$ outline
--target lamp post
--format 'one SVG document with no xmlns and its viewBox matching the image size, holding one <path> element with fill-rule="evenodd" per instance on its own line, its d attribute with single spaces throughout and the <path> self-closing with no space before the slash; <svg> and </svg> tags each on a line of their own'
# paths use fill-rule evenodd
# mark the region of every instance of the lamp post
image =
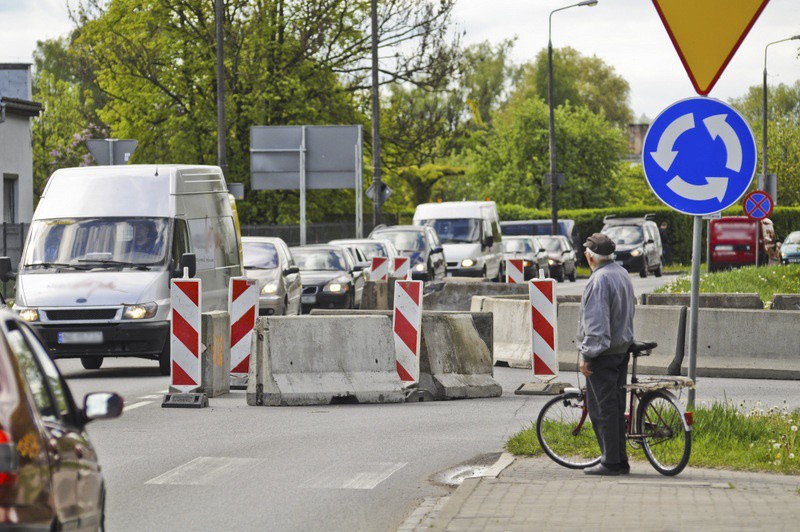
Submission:
<svg viewBox="0 0 800 532">
<path fill-rule="evenodd" d="M 767 171 L 768 161 L 767 151 L 768 113 L 768 98 L 767 75 L 767 53 L 769 46 L 779 43 L 794 40 L 800 40 L 800 35 L 796 35 L 791 37 L 771 42 L 766 45 L 764 49 L 764 59 L 763 82 L 762 94 L 763 98 L 762 119 L 762 175 L 758 184 L 760 190 L 766 190 Z"/>
<path fill-rule="evenodd" d="M 552 17 L 554 13 L 574 7 L 589 6 L 594 6 L 598 4 L 598 0 L 585 0 L 578 3 L 570 5 L 551 11 L 549 15 L 548 30 L 548 93 L 549 115 L 549 143 L 550 167 L 552 223 L 551 232 L 554 236 L 559 234 L 558 227 L 557 194 L 556 163 L 556 152 L 554 118 L 553 85 L 553 61 L 552 32 Z"/>
</svg>

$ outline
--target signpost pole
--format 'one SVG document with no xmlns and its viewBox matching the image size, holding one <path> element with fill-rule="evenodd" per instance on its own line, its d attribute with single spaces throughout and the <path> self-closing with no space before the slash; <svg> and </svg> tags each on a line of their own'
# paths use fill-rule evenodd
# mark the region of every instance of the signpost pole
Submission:
<svg viewBox="0 0 800 532">
<path fill-rule="evenodd" d="M 362 164 L 363 164 L 361 151 L 363 131 L 361 125 L 358 128 L 358 140 L 354 149 L 355 153 L 355 177 L 356 181 L 355 186 L 356 219 L 355 238 L 363 238 L 363 173 Z"/>
<path fill-rule="evenodd" d="M 698 325 L 701 254 L 702 230 L 702 216 L 694 216 L 693 224 L 692 257 L 692 271 L 690 305 L 690 317 L 688 375 L 689 378 L 696 382 L 696 365 L 698 337 Z M 695 396 L 695 389 L 693 388 L 688 391 L 688 401 L 687 410 L 694 410 Z"/>
<path fill-rule="evenodd" d="M 107 139 L 109 155 L 109 165 L 112 165 L 111 166 L 115 165 L 114 154 L 114 140 L 112 139 Z"/>
<path fill-rule="evenodd" d="M 306 163 L 305 159 L 306 153 L 306 127 L 302 126 L 301 133 L 302 131 L 300 151 L 300 224 L 300 245 L 305 246 L 307 242 L 306 223 Z"/>
</svg>

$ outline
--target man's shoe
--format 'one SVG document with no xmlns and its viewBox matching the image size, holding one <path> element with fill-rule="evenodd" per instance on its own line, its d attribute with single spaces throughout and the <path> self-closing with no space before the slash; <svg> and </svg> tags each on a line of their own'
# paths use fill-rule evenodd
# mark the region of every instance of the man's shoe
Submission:
<svg viewBox="0 0 800 532">
<path fill-rule="evenodd" d="M 584 473 L 587 475 L 604 476 L 617 476 L 621 474 L 620 470 L 612 469 L 600 463 L 590 468 L 584 469 Z"/>
<path fill-rule="evenodd" d="M 631 469 L 630 468 L 629 462 L 625 461 L 620 463 L 619 473 L 623 475 L 631 474 L 630 473 Z"/>
</svg>

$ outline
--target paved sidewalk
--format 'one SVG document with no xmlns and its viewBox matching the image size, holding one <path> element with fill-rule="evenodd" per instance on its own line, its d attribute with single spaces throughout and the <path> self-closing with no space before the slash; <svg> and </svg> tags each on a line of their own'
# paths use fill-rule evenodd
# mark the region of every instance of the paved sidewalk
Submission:
<svg viewBox="0 0 800 532">
<path fill-rule="evenodd" d="M 676 477 L 662 477 L 646 463 L 633 463 L 631 475 L 614 477 L 589 477 L 578 471 L 566 469 L 545 458 L 516 460 L 496 478 L 472 478 L 465 481 L 438 511 L 430 530 L 522 531 L 575 529 L 580 527 L 592 530 L 736 530 L 749 529 L 798 531 L 800 527 L 800 477 L 689 468 Z"/>
</svg>

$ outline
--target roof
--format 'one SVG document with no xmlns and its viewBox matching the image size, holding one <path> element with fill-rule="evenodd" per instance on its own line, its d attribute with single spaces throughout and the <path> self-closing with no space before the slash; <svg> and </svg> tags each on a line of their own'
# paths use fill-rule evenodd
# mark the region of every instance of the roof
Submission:
<svg viewBox="0 0 800 532">
<path fill-rule="evenodd" d="M 388 231 L 395 231 L 399 230 L 406 231 L 413 231 L 420 232 L 425 230 L 425 226 L 405 225 L 396 225 L 390 226 L 380 227 L 373 230 L 373 233 L 376 233 Z"/>
<path fill-rule="evenodd" d="M 39 115 L 43 108 L 42 104 L 28 100 L 25 100 L 16 98 L 0 97 L 0 106 L 3 114 L 12 114 L 25 117 L 34 117 Z"/>
</svg>

